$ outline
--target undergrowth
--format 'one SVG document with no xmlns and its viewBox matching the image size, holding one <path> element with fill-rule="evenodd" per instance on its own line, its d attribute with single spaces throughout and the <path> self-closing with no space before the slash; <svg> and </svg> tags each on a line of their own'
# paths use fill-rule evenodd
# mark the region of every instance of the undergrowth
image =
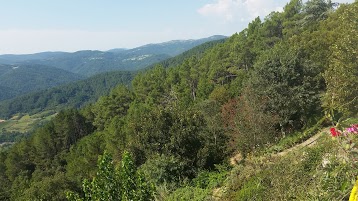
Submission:
<svg viewBox="0 0 358 201">
<path fill-rule="evenodd" d="M 226 170 L 211 172 L 206 171 L 201 173 L 189 184 L 172 192 L 165 200 L 275 200 L 348 200 L 350 192 L 358 174 L 357 168 L 351 163 L 344 160 L 344 154 L 335 139 L 334 140 L 328 132 L 323 133 L 315 145 L 290 152 L 283 156 L 278 156 L 272 153 L 278 152 L 287 149 L 308 139 L 322 130 L 322 124 L 317 124 L 313 127 L 295 135 L 289 136 L 259 155 L 258 153 L 250 155 L 241 163 L 237 165 L 230 171 Z M 347 125 L 358 122 L 357 118 L 343 122 Z M 358 143 L 358 137 L 354 136 L 353 143 Z"/>
</svg>

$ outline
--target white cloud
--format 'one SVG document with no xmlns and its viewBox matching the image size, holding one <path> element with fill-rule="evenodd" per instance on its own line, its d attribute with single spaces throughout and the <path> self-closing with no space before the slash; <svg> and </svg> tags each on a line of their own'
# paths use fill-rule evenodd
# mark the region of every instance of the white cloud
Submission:
<svg viewBox="0 0 358 201">
<path fill-rule="evenodd" d="M 208 17 L 212 17 L 227 22 L 242 21 L 243 18 L 247 22 L 252 21 L 255 17 L 259 16 L 263 18 L 270 13 L 274 11 L 282 12 L 284 6 L 291 0 L 211 0 L 214 2 L 204 5 L 196 11 L 203 16 Z M 346 3 L 351 3 L 355 0 L 336 0 L 333 2 Z M 307 0 L 302 1 L 306 2 Z"/>
<path fill-rule="evenodd" d="M 279 7 L 276 7 L 274 11 L 279 12 L 283 12 L 284 11 L 284 7 L 283 7 L 277 6 Z"/>
<path fill-rule="evenodd" d="M 200 14 L 206 17 L 213 17 L 218 18 L 225 21 L 225 22 L 242 21 L 245 19 L 245 21 L 250 21 L 258 16 L 264 17 L 273 11 L 282 11 L 284 6 L 287 2 L 287 0 L 215 0 L 214 3 L 207 4 L 197 10 L 199 14 Z"/>
<path fill-rule="evenodd" d="M 262 5 L 265 4 L 266 1 L 254 0 L 247 0 L 242 3 L 246 6 L 245 7 L 250 15 L 252 16 L 250 17 L 260 16 L 260 12 L 261 14 L 265 8 L 266 10 L 266 7 Z"/>
<path fill-rule="evenodd" d="M 217 3 L 207 4 L 202 7 L 198 9 L 198 13 L 204 16 L 213 16 L 222 18 L 226 21 L 232 21 L 236 11 L 242 6 L 241 1 L 239 0 L 217 0 Z"/>
</svg>

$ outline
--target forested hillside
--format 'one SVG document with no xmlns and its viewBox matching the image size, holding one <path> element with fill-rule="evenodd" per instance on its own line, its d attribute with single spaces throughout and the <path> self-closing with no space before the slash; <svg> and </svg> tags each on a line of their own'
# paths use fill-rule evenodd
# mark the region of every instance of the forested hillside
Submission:
<svg viewBox="0 0 358 201">
<path fill-rule="evenodd" d="M 31 92 L 49 88 L 63 84 L 79 80 L 83 78 L 82 76 L 72 73 L 56 68 L 48 66 L 40 65 L 27 65 L 23 64 L 19 65 L 0 65 L 0 87 L 2 88 L 0 96 L 0 101 Z"/>
<path fill-rule="evenodd" d="M 17 113 L 28 113 L 32 114 L 46 110 L 60 110 L 66 108 L 79 108 L 86 104 L 95 102 L 100 96 L 107 95 L 109 91 L 119 84 L 129 85 L 135 74 L 135 72 L 115 71 L 117 72 L 110 72 L 104 73 L 82 80 L 68 84 L 36 92 L 31 93 L 8 100 L 0 102 L 0 117 L 4 118 L 8 118 Z"/>
<path fill-rule="evenodd" d="M 100 96 L 107 95 L 109 91 L 119 84 L 130 86 L 132 80 L 137 72 L 138 71 L 114 71 L 96 75 L 81 81 L 76 82 L 41 91 L 36 92 L 21 96 L 8 100 L 0 102 L 0 117 L 4 118 L 8 118 L 17 113 L 35 113 L 44 110 L 59 110 L 65 108 L 79 108 L 89 103 L 95 102 Z M 148 66 L 140 71 L 145 71 L 152 68 L 156 65 L 161 65 L 165 67 L 176 66 L 180 64 L 184 60 L 194 56 L 199 56 L 203 55 L 205 51 L 219 43 L 223 43 L 225 39 L 207 42 L 197 46 L 176 56 L 163 61 L 157 64 Z M 8 94 L 14 93 L 14 91 L 5 88 L 1 96 L 4 96 Z"/>
<path fill-rule="evenodd" d="M 1 90 L 0 96 L 0 100 L 4 100 L 12 98 L 10 97 L 15 97 L 17 93 L 16 92 L 14 89 L 8 87 L 0 86 L 0 92 Z"/>
<path fill-rule="evenodd" d="M 277 148 L 283 142 L 294 139 L 294 143 L 316 133 L 322 126 L 335 124 L 340 129 L 342 120 L 353 117 L 353 124 L 357 124 L 358 102 L 358 60 L 358 3 L 336 5 L 324 0 L 311 0 L 303 4 L 301 0 L 293 0 L 284 7 L 284 12 L 273 12 L 264 19 L 256 18 L 241 32 L 199 54 L 183 60 L 179 65 L 166 68 L 160 65 L 136 75 L 129 87 L 120 85 L 91 105 L 80 110 L 72 109 L 61 111 L 52 121 L 33 132 L 31 137 L 16 144 L 9 149 L 0 153 L 0 199 L 11 200 L 117 200 L 210 200 L 221 185 L 228 183 L 228 189 L 219 197 L 225 200 L 347 200 L 356 169 L 355 162 L 337 153 L 339 149 L 330 142 L 324 142 L 315 149 L 308 149 L 299 156 L 292 155 L 281 160 L 267 159 L 261 154 Z M 243 156 L 243 161 L 233 174 L 229 174 L 231 168 L 226 161 L 236 151 Z M 348 150 L 353 149 L 358 140 L 355 134 L 348 143 Z M 331 129 L 332 135 L 338 136 L 341 131 Z M 322 170 L 323 162 L 327 157 L 330 162 Z M 259 156 L 251 161 L 253 155 Z"/>
</svg>

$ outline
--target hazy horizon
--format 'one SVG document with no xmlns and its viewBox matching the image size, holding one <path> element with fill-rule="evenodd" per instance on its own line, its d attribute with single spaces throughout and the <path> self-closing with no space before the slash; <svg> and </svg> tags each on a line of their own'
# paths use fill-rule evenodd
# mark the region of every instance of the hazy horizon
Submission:
<svg viewBox="0 0 358 201">
<path fill-rule="evenodd" d="M 155 43 L 148 43 L 133 47 L 128 48 L 122 47 L 115 47 L 108 49 L 80 49 L 72 51 L 63 51 L 59 50 L 49 51 L 43 51 L 27 53 L 9 53 L 1 54 L 0 52 L 0 55 L 24 55 L 42 53 L 60 52 L 68 53 L 72 53 L 80 51 L 102 51 L 104 52 L 112 50 L 119 49 L 128 50 L 137 48 L 148 45 L 155 44 L 153 45 L 158 44 L 165 43 L 173 41 L 181 40 L 185 41 L 190 40 L 195 40 L 207 38 L 215 36 L 225 36 L 223 35 L 214 35 L 210 36 L 201 38 L 197 38 L 179 39 L 174 39 L 172 40 Z M 228 37 L 230 36 L 226 36 L 224 37 Z"/>
</svg>

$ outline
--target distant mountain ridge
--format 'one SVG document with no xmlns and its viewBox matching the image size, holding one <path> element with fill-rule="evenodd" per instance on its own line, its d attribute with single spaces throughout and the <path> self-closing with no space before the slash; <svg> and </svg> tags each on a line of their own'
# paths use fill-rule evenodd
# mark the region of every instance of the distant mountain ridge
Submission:
<svg viewBox="0 0 358 201">
<path fill-rule="evenodd" d="M 227 38 L 226 36 L 219 35 L 215 35 L 210 37 L 196 40 L 195 39 L 183 40 L 174 40 L 166 42 L 154 44 L 148 44 L 143 46 L 128 50 L 128 51 L 132 52 L 144 54 L 144 53 L 157 54 L 166 54 L 172 57 L 180 54 L 186 51 L 204 43 L 211 41 L 219 40 Z"/>
<path fill-rule="evenodd" d="M 89 76 L 104 72 L 117 70 L 128 71 L 135 71 L 146 67 L 152 64 L 160 62 L 184 52 L 194 47 L 207 42 L 226 38 L 226 36 L 215 35 L 210 37 L 194 40 L 177 40 L 156 44 L 150 44 L 131 49 L 127 49 L 119 48 L 106 51 L 90 50 L 83 50 L 72 53 L 64 52 L 47 52 L 22 55 L 0 55 L 0 64 L 37 64 L 56 67 L 67 71 L 85 76 Z"/>
<path fill-rule="evenodd" d="M 65 55 L 71 53 L 63 52 L 39 52 L 41 53 L 27 54 L 8 54 L 0 55 L 0 63 L 5 64 L 14 64 L 30 60 L 35 60 L 48 59 L 52 57 L 56 57 Z"/>
</svg>

